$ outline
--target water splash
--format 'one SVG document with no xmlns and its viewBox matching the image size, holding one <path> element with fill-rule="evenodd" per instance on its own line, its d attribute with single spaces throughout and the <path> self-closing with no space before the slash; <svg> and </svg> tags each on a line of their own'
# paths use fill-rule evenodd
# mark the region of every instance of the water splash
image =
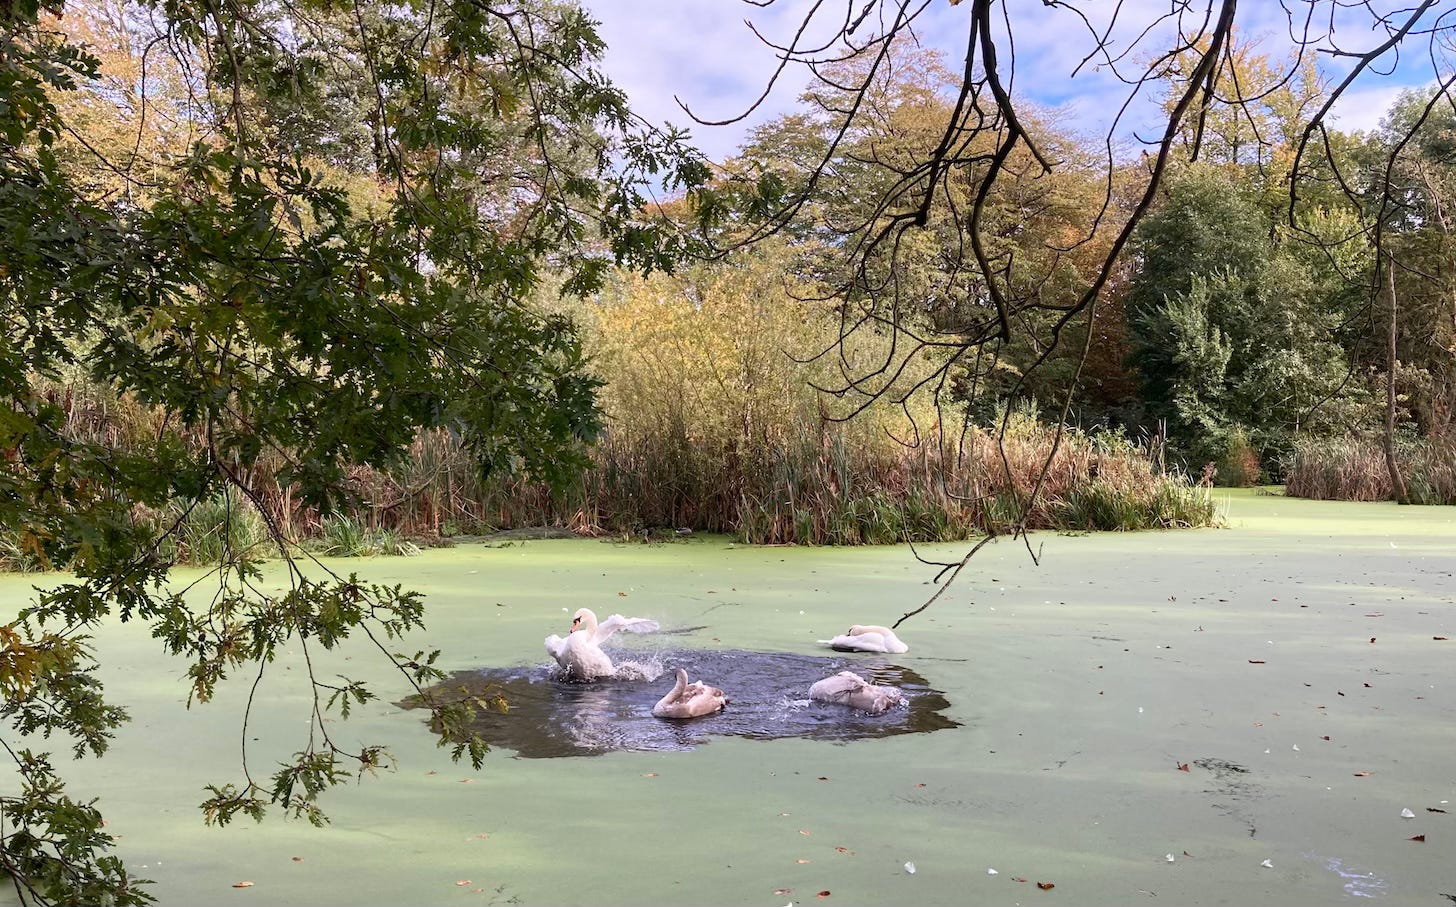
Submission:
<svg viewBox="0 0 1456 907">
<path fill-rule="evenodd" d="M 634 682 L 649 682 L 657 680 L 667 669 L 659 653 L 649 661 L 625 660 L 614 660 L 615 673 L 613 678 L 619 681 Z M 564 680 L 559 669 L 555 669 L 551 671 L 556 679 Z"/>
<path fill-rule="evenodd" d="M 596 755 L 617 750 L 686 750 L 707 742 L 711 736 L 736 736 L 765 740 L 792 737 L 840 742 L 933 731 L 959 725 L 943 714 L 950 703 L 917 672 L 888 661 L 886 656 L 821 656 L 743 651 L 665 650 L 632 660 L 616 660 L 617 676 L 586 685 L 559 680 L 555 664 L 459 671 L 427 692 L 447 698 L 472 696 L 487 700 L 504 697 L 510 709 L 481 713 L 472 727 L 494 748 L 509 749 L 526 758 Z M 874 683 L 898 686 L 906 696 L 902 704 L 879 716 L 843 706 L 808 701 L 807 690 L 813 682 L 848 668 Z M 670 673 L 684 667 L 692 679 L 723 688 L 731 700 L 727 709 L 717 715 L 684 721 L 654 718 L 650 709 L 670 688 Z M 405 708 L 422 707 L 415 698 L 399 704 Z"/>
<path fill-rule="evenodd" d="M 1341 878 L 1346 894 L 1353 897 L 1376 898 L 1386 894 L 1388 885 L 1387 881 L 1379 877 L 1373 872 L 1357 872 L 1347 867 L 1340 858 L 1323 856 L 1306 852 L 1305 856 L 1322 863 Z"/>
</svg>

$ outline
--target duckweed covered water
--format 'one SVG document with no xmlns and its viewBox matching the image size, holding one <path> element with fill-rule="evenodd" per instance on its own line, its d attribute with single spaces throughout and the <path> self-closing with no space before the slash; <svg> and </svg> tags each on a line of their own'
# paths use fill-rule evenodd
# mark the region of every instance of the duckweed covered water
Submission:
<svg viewBox="0 0 1456 907">
<path fill-rule="evenodd" d="M 198 809 L 204 784 L 235 780 L 249 678 L 234 678 L 214 703 L 186 709 L 185 664 L 159 657 L 159 644 L 134 624 L 105 626 L 96 639 L 109 694 L 134 715 L 106 757 L 67 768 L 74 795 L 98 795 L 131 869 L 152 878 L 161 904 L 705 904 L 1332 903 L 1441 904 L 1456 888 L 1449 848 L 1456 839 L 1456 648 L 1456 509 L 1310 502 L 1234 493 L 1227 530 L 1038 538 L 1041 567 L 1017 544 L 988 545 L 952 592 L 900 629 L 911 650 L 900 656 L 841 656 L 815 644 L 857 622 L 888 623 L 929 596 L 932 573 L 903 549 L 748 549 L 715 538 L 653 547 L 567 540 L 426 552 L 422 557 L 336 563 L 373 581 L 408 583 L 430 596 L 429 627 L 395 648 L 444 648 L 448 671 L 515 683 L 522 713 L 545 666 L 544 635 L 564 632 L 576 607 L 656 618 L 667 628 L 697 628 L 656 642 L 665 667 L 685 657 L 735 697 L 734 653 L 783 656 L 796 684 L 844 664 L 893 666 L 924 691 L 893 724 L 938 694 L 945 726 L 933 732 L 828 740 L 806 733 L 773 739 L 692 730 L 681 740 L 642 739 L 640 706 L 665 690 L 666 676 L 623 694 L 635 745 L 586 758 L 529 758 L 531 734 L 501 736 L 480 773 L 450 762 L 415 711 L 396 706 L 409 690 L 362 645 L 320 672 L 347 671 L 372 679 L 382 698 L 332 730 L 343 743 L 389 742 L 398 768 L 328 795 L 328 828 L 277 819 L 204 829 Z M 269 667 L 245 741 L 259 775 L 302 745 L 310 709 L 298 653 Z M 0 579 L 0 589 L 19 605 L 35 578 Z M 921 549 L 922 555 L 959 558 L 963 545 Z"/>
</svg>

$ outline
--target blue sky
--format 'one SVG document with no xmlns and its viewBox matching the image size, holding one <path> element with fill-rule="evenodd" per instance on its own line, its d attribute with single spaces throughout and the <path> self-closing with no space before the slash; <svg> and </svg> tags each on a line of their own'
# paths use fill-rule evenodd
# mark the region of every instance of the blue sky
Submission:
<svg viewBox="0 0 1456 907">
<path fill-rule="evenodd" d="M 601 33 L 609 48 L 605 68 L 646 119 L 690 127 L 698 146 L 716 160 L 732 153 L 751 126 L 792 109 L 808 74 L 792 66 L 758 112 L 743 123 L 718 128 L 693 125 L 674 99 L 681 98 L 702 118 L 721 119 L 742 113 L 762 91 L 777 61 L 743 22 L 749 18 L 767 37 L 787 44 L 810 4 L 801 0 L 779 0 L 765 9 L 737 0 L 584 0 L 584 4 L 601 23 Z M 1049 106 L 1060 106 L 1070 124 L 1088 132 L 1103 133 L 1128 91 L 1106 68 L 1085 67 L 1074 80 L 1070 74 L 1090 46 L 1086 26 L 1066 10 L 1049 8 L 1034 0 L 1010 0 L 1016 44 L 1015 95 Z M 1431 81 L 1433 62 L 1423 53 L 1406 53 L 1392 75 L 1363 77 L 1337 109 L 1336 125 L 1345 129 L 1371 129 L 1402 88 Z M 1304 0 L 1246 0 L 1239 13 L 1240 36 L 1259 36 L 1264 52 L 1280 56 L 1290 44 L 1290 19 L 1283 6 L 1303 9 Z M 944 50 L 951 61 L 963 59 L 968 5 L 952 7 L 949 0 L 932 0 L 916 24 L 921 42 Z M 1112 34 L 1122 47 L 1146 24 L 1168 9 L 1170 0 L 1124 0 L 1122 26 Z M 1355 9 L 1336 22 L 1335 39 L 1347 50 L 1365 50 L 1384 37 L 1370 30 L 1368 14 Z M 1080 5 L 1095 26 L 1116 5 L 1112 0 L 1088 0 Z M 843 17 L 846 0 L 825 0 L 826 18 Z M 1146 106 L 1132 114 L 1132 123 L 1147 124 L 1155 111 Z M 1404 3 L 1384 3 L 1379 8 L 1400 9 Z"/>
</svg>

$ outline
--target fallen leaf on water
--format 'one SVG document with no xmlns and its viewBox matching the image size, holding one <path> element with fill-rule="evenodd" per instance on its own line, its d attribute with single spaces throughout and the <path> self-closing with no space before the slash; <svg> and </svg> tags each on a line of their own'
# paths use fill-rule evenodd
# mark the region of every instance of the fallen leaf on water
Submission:
<svg viewBox="0 0 1456 907">
<path fill-rule="evenodd" d="M 1426 810 L 1433 813 L 1447 813 L 1447 810 L 1442 809 L 1438 808 L 1432 808 L 1428 807 Z"/>
<path fill-rule="evenodd" d="M 828 898 L 831 894 L 830 890 L 822 890 L 816 894 L 816 898 Z"/>
<path fill-rule="evenodd" d="M 242 888 L 253 887 L 255 883 L 251 881 L 239 881 L 241 882 L 233 883 L 232 887 L 237 888 Z"/>
<path fill-rule="evenodd" d="M 1044 890 L 1049 890 L 1054 888 L 1056 884 L 1049 882 L 1037 882 L 1037 888 Z"/>
<path fill-rule="evenodd" d="M 1251 664 L 1264 664 L 1267 663 L 1263 660 L 1254 660 L 1250 659 L 1249 662 Z"/>
<path fill-rule="evenodd" d="M 855 853 L 844 846 L 836 846 L 835 848 L 836 852 L 842 853 L 846 853 L 852 855 Z"/>
<path fill-rule="evenodd" d="M 927 784 L 923 783 L 917 783 L 916 787 L 919 788 L 925 788 Z"/>
<path fill-rule="evenodd" d="M 829 777 L 825 776 L 819 776 L 816 780 L 823 781 L 829 781 L 830 779 Z"/>
<path fill-rule="evenodd" d="M 1433 640 L 1444 641 L 1449 638 L 1445 636 L 1433 636 Z"/>
<path fill-rule="evenodd" d="M 467 886 L 471 884 L 471 880 L 466 879 L 464 880 L 458 880 L 455 884 L 460 887 Z"/>
<path fill-rule="evenodd" d="M 1191 769 L 1188 763 L 1180 763 L 1178 766 L 1178 770 L 1184 772 L 1190 772 L 1191 774 Z"/>
<path fill-rule="evenodd" d="M 1014 881 L 1018 882 L 1023 883 L 1027 882 L 1027 879 L 1023 877 L 1013 877 Z"/>
<path fill-rule="evenodd" d="M 474 837 L 477 839 L 489 839 L 491 834 L 487 833 L 479 833 Z"/>
<path fill-rule="evenodd" d="M 618 591 L 617 595 L 620 597 L 626 597 L 627 593 Z"/>
<path fill-rule="evenodd" d="M 795 861 L 799 864 L 806 864 L 811 861 L 808 859 L 800 858 Z"/>
<path fill-rule="evenodd" d="M 787 895 L 791 893 L 793 889 L 784 888 L 774 889 L 774 895 Z"/>
<path fill-rule="evenodd" d="M 305 859 L 302 857 L 296 856 L 291 858 L 293 862 L 301 862 Z"/>
<path fill-rule="evenodd" d="M 1192 856 L 1188 851 L 1184 850 L 1182 854 L 1186 857 L 1190 857 L 1191 858 Z"/>
<path fill-rule="evenodd" d="M 1409 841 L 1418 842 L 1426 842 L 1426 834 L 1419 834 L 1408 838 Z"/>
<path fill-rule="evenodd" d="M 811 833 L 807 830 L 803 829 L 799 829 L 799 833 L 804 836 L 810 836 Z"/>
<path fill-rule="evenodd" d="M 1353 773 L 1354 777 L 1367 777 L 1373 774 L 1369 771 L 1361 771 Z"/>
<path fill-rule="evenodd" d="M 1371 684 L 1367 682 L 1366 682 L 1362 685 L 1366 688 L 1372 688 Z"/>
<path fill-rule="evenodd" d="M 659 773 L 653 772 L 644 773 L 643 777 L 657 777 Z"/>
<path fill-rule="evenodd" d="M 1369 641 L 1373 645 L 1376 641 L 1376 637 L 1371 637 Z"/>
<path fill-rule="evenodd" d="M 1330 741 L 1330 736 L 1326 735 L 1324 735 L 1320 738 L 1326 741 Z"/>
</svg>

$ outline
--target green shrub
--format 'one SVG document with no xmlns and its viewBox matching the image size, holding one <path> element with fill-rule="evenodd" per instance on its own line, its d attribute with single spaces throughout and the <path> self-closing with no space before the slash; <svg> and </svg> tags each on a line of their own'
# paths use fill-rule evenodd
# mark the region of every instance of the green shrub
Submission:
<svg viewBox="0 0 1456 907">
<path fill-rule="evenodd" d="M 1259 484 L 1261 477 L 1260 459 L 1243 428 L 1236 425 L 1225 434 L 1215 464 L 1216 468 L 1215 475 L 1217 484 L 1228 487 L 1248 487 Z"/>
<path fill-rule="evenodd" d="M 419 546 L 393 529 L 369 529 L 358 519 L 345 514 L 332 514 L 322 519 L 319 534 L 306 540 L 305 546 L 318 554 L 334 557 L 364 557 L 384 555 L 412 556 L 421 552 Z"/>
<path fill-rule="evenodd" d="M 259 559 L 267 538 L 266 525 L 253 503 L 230 494 L 219 494 L 184 509 L 185 514 L 175 534 L 175 554 L 178 562 L 195 565 L 210 565 L 230 561 L 247 561 Z"/>
<path fill-rule="evenodd" d="M 1066 494 L 1054 511 L 1058 529 L 1102 531 L 1189 528 L 1218 525 L 1218 510 L 1208 489 L 1168 478 L 1150 486 L 1122 487 L 1098 480 L 1076 487 Z"/>
<path fill-rule="evenodd" d="M 0 572 L 21 573 L 43 572 L 48 568 L 37 548 L 26 544 L 25 539 L 12 532 L 0 533 Z"/>
</svg>

